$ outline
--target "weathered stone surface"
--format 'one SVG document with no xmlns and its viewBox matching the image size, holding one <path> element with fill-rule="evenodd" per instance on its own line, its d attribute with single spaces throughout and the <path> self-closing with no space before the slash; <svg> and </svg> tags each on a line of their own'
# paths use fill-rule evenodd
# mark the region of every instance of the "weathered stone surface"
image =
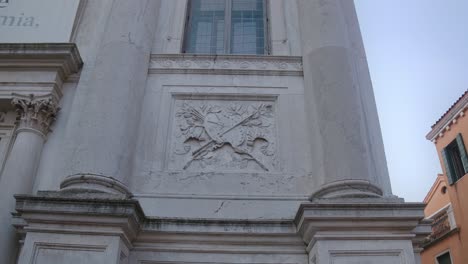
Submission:
<svg viewBox="0 0 468 264">
<path fill-rule="evenodd" d="M 159 218 L 150 218 L 145 216 L 137 200 L 107 193 L 87 191 L 63 191 L 59 192 L 41 192 L 36 196 L 17 196 L 15 227 L 25 237 L 23 249 L 18 263 L 44 263 L 44 261 L 57 261 L 68 258 L 77 263 L 116 263 L 116 256 L 124 256 L 132 263 L 139 263 L 149 259 L 153 262 L 160 262 L 167 258 L 173 261 L 206 262 L 241 263 L 308 263 L 308 259 L 313 263 L 343 263 L 347 260 L 357 263 L 364 261 L 391 263 L 413 263 L 414 256 L 411 241 L 416 235 L 415 229 L 419 226 L 422 204 L 405 204 L 399 199 L 352 199 L 332 200 L 326 199 L 301 205 L 295 220 L 229 220 Z M 245 256 L 239 262 L 239 255 Z"/>
<path fill-rule="evenodd" d="M 1 216 L 0 221 L 0 263 L 14 263 L 13 256 L 18 248 L 18 263 L 112 263 L 125 264 L 186 263 L 267 264 L 418 263 L 418 244 L 427 231 L 427 223 L 422 223 L 422 205 L 405 203 L 391 193 L 377 116 L 361 38 L 352 1 L 345 0 L 308 1 L 304 0 L 268 1 L 269 55 L 217 55 L 181 54 L 187 6 L 187 0 L 160 1 L 150 0 L 82 1 L 73 37 L 74 44 L 0 44 L 0 122 L 17 140 L 2 153 L 8 153 L 0 180 Z M 12 123 L 12 98 L 21 115 L 17 130 Z M 19 193 L 13 219 L 14 195 Z M 17 232 L 15 240 L 12 221 Z"/>
<path fill-rule="evenodd" d="M 310 263 L 386 263 L 419 263 L 419 245 L 422 238 L 431 232 L 430 226 L 420 221 L 424 218 L 421 214 L 425 205 L 421 203 L 404 203 L 402 199 L 394 198 L 343 198 L 341 199 L 317 199 L 313 202 L 301 204 L 294 221 L 298 231 L 307 246 Z"/>
<path fill-rule="evenodd" d="M 229 96 L 223 100 L 210 99 L 206 100 L 195 100 L 188 98 L 182 98 L 176 99 L 173 120 L 172 140 L 169 166 L 169 170 L 179 170 L 213 172 L 222 171 L 233 171 L 237 172 L 254 171 L 266 172 L 278 170 L 279 165 L 277 161 L 275 113 L 274 102 L 229 100 Z"/>
<path fill-rule="evenodd" d="M 58 102 L 62 96 L 62 89 L 63 83 L 70 75 L 76 74 L 83 64 L 75 44 L 0 44 L 0 98 L 9 103 L 5 107 L 3 103 L 2 108 L 10 110 L 13 106 L 17 113 L 17 120 L 14 132 L 14 139 L 10 146 L 4 146 L 4 151 L 8 150 L 6 160 L 2 160 L 2 174 L 0 178 L 0 223 L 0 261 L 7 263 L 13 261 L 16 251 L 16 239 L 14 231 L 11 226 L 11 213 L 14 208 L 14 200 L 13 195 L 19 193 L 31 194 L 33 187 L 37 168 L 39 164 L 44 143 L 59 109 Z"/>
</svg>

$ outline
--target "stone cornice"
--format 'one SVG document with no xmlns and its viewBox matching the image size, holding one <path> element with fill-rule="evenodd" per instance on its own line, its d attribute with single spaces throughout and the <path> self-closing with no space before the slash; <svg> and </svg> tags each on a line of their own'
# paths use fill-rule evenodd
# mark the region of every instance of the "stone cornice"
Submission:
<svg viewBox="0 0 468 264">
<path fill-rule="evenodd" d="M 141 208 L 137 200 L 126 198 L 119 194 L 111 194 L 102 192 L 79 190 L 65 190 L 63 191 L 39 192 L 38 195 L 16 195 L 16 211 L 13 224 L 16 228 L 18 233 L 23 234 L 28 232 L 51 233 L 70 233 L 71 229 L 75 234 L 94 235 L 119 236 L 126 242 L 127 246 L 140 250 L 148 250 L 186 252 L 224 252 L 274 254 L 305 254 L 304 242 L 297 235 L 291 220 L 233 220 L 219 221 L 199 219 L 171 219 L 147 218 Z"/>
<path fill-rule="evenodd" d="M 59 102 L 63 95 L 62 88 L 63 84 L 70 77 L 76 77 L 79 73 L 83 63 L 77 47 L 74 43 L 0 43 L 0 99 L 12 100 L 12 93 L 28 96 L 31 95 L 37 96 L 48 95 L 52 95 L 55 101 Z"/>
<path fill-rule="evenodd" d="M 431 131 L 426 135 L 426 139 L 433 141 L 437 140 L 438 137 L 442 137 L 445 131 L 450 129 L 451 125 L 456 123 L 458 118 L 465 116 L 465 111 L 468 106 L 468 91 L 461 96 L 439 120 L 431 127 Z"/>
<path fill-rule="evenodd" d="M 312 203 L 305 203 L 300 206 L 296 219 L 221 220 L 164 218 L 147 218 L 139 205 L 138 200 L 126 198 L 119 194 L 80 190 L 66 190 L 58 192 L 39 192 L 37 196 L 29 195 L 16 195 L 16 212 L 14 216 L 14 225 L 20 235 L 28 232 L 51 233 L 69 233 L 73 230 L 74 234 L 119 236 L 131 247 L 137 250 L 146 251 L 202 253 L 222 253 L 231 252 L 235 253 L 276 254 L 305 254 L 317 240 L 371 239 L 401 239 L 412 240 L 417 246 L 430 231 L 430 226 L 422 221 L 424 204 L 418 203 L 405 203 L 400 199 L 369 198 L 365 199 L 323 199 Z"/>
<path fill-rule="evenodd" d="M 204 55 L 182 54 L 153 54 L 151 57 L 149 73 L 178 74 L 182 73 L 199 74 L 239 75 L 296 76 L 303 76 L 302 65 L 302 58 L 295 56 L 265 56 L 243 55 Z"/>
<path fill-rule="evenodd" d="M 57 70 L 62 80 L 66 80 L 71 75 L 79 71 L 83 64 L 82 60 L 77 47 L 74 43 L 0 43 L 0 71 L 6 71 L 41 70 L 52 69 Z"/>
<path fill-rule="evenodd" d="M 47 232 L 68 232 L 69 228 L 79 227 L 78 226 L 88 227 L 81 230 L 82 234 L 97 234 L 121 236 L 128 245 L 131 245 L 131 241 L 136 237 L 140 228 L 140 224 L 144 218 L 144 214 L 137 200 L 121 198 L 121 197 L 104 193 L 88 192 L 68 192 L 40 192 L 38 196 L 26 195 L 15 195 L 16 202 L 15 225 L 19 233 L 33 230 Z M 56 227 L 56 223 L 61 226 L 55 229 L 52 228 L 44 228 L 44 224 L 50 222 L 51 217 L 55 220 L 51 224 Z"/>
</svg>

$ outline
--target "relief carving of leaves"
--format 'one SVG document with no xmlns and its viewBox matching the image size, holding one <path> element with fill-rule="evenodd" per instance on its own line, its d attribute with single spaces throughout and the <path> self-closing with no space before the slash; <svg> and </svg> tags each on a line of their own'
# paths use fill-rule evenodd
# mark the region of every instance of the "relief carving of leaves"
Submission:
<svg viewBox="0 0 468 264">
<path fill-rule="evenodd" d="M 220 107 L 216 105 L 214 106 L 209 107 L 206 113 L 220 113 L 222 111 Z"/>
<path fill-rule="evenodd" d="M 205 139 L 204 132 L 205 132 L 203 127 L 199 126 L 187 126 L 189 127 L 181 128 L 181 131 L 183 135 L 184 135 L 186 139 L 185 141 L 187 141 L 190 139 L 195 139 L 199 141 L 204 141 Z"/>
<path fill-rule="evenodd" d="M 263 159 L 267 156 L 274 157 L 275 152 L 274 141 L 274 132 L 272 129 L 274 125 L 273 105 L 267 102 L 235 103 L 236 102 L 215 104 L 198 102 L 192 104 L 186 101 L 181 105 L 176 113 L 179 132 L 185 140 L 181 141 L 182 145 L 189 146 L 190 148 L 181 147 L 177 148 L 176 154 L 192 156 L 184 168 L 190 166 L 191 161 L 196 161 L 201 169 L 216 166 L 221 162 L 229 162 L 231 167 L 251 168 L 251 160 L 267 171 L 269 166 Z M 232 161 L 223 159 L 217 155 L 224 153 L 216 151 L 226 145 L 234 151 Z M 208 141 L 207 147 L 203 149 L 195 155 L 190 152 L 204 146 L 200 141 Z M 213 140 L 213 135 L 218 135 L 220 142 Z"/>
<path fill-rule="evenodd" d="M 253 119 L 248 121 L 244 123 L 244 126 L 248 126 L 250 127 L 254 126 L 258 126 L 262 125 L 262 121 L 257 118 L 258 119 Z"/>
<path fill-rule="evenodd" d="M 203 106 L 198 110 L 188 104 L 184 103 L 181 108 L 179 112 L 175 115 L 180 118 L 185 122 L 179 125 L 181 132 L 185 137 L 186 141 L 190 139 L 195 139 L 201 141 L 205 140 L 204 134 L 205 134 L 204 126 L 203 125 L 205 116 L 204 115 L 205 109 L 206 111 L 206 106 Z"/>
<path fill-rule="evenodd" d="M 239 116 L 243 116 L 246 112 L 243 105 L 235 104 L 231 104 L 231 105 L 227 107 L 227 112 L 233 115 Z"/>
<path fill-rule="evenodd" d="M 257 106 L 253 105 L 250 106 L 251 110 L 251 118 L 242 125 L 252 127 L 266 126 L 265 127 L 269 126 L 268 122 L 263 122 L 263 119 L 267 118 L 267 119 L 272 117 L 272 105 L 265 104 L 261 104 Z"/>
</svg>

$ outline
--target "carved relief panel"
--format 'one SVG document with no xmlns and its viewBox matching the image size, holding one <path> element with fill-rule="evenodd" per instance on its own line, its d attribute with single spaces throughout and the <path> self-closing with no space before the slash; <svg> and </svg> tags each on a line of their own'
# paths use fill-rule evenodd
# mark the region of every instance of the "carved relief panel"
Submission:
<svg viewBox="0 0 468 264">
<path fill-rule="evenodd" d="M 169 170 L 196 171 L 242 171 L 269 172 L 278 170 L 276 133 L 275 106 L 274 100 L 230 100 L 229 98 L 217 99 L 176 98 L 174 106 L 173 116 L 172 137 L 169 158 Z"/>
</svg>

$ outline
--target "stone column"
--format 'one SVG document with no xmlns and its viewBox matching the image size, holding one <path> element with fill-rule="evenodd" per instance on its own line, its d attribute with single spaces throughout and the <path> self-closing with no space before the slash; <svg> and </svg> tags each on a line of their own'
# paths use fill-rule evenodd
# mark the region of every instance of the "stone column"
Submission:
<svg viewBox="0 0 468 264">
<path fill-rule="evenodd" d="M 141 104 L 145 88 L 151 51 L 158 14 L 159 1 L 149 0 L 115 0 L 112 4 L 107 22 L 95 60 L 85 63 L 80 81 L 78 85 L 66 131 L 66 140 L 68 144 L 66 148 L 65 172 L 68 177 L 63 181 L 61 187 L 67 189 L 86 189 L 128 195 L 126 187 L 126 177 L 132 172 L 132 159 L 139 120 Z M 78 38 L 80 33 L 78 29 Z"/>
<path fill-rule="evenodd" d="M 311 138 L 313 158 L 312 163 L 312 177 L 316 178 L 316 187 L 312 192 L 312 198 L 365 197 L 391 196 L 391 190 L 375 103 L 362 41 L 353 2 L 348 0 L 299 0 L 298 4 L 304 68 L 306 108 L 308 115 L 308 125 Z"/>
<path fill-rule="evenodd" d="M 35 175 L 45 139 L 49 131 L 49 127 L 55 116 L 58 109 L 57 103 L 51 95 L 39 96 L 35 96 L 31 95 L 27 96 L 14 94 L 12 102 L 18 113 L 18 124 L 15 134 L 15 139 L 10 152 L 8 156 L 0 182 L 0 227 L 0 263 L 12 263 L 15 256 L 16 245 L 14 228 L 11 224 L 12 219 L 11 214 L 14 210 L 15 203 L 14 194 L 30 194 L 32 190 Z"/>
</svg>

